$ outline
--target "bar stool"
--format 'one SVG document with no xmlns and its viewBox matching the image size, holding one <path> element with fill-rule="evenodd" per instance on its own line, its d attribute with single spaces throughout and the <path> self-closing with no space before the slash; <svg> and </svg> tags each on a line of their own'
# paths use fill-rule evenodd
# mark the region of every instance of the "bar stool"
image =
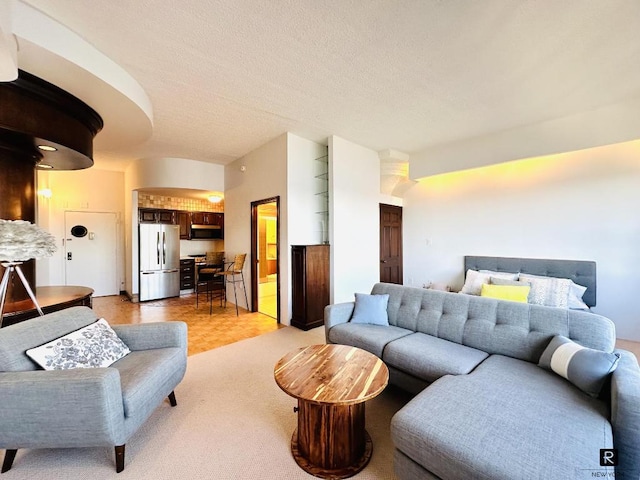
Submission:
<svg viewBox="0 0 640 480">
<path fill-rule="evenodd" d="M 210 315 L 212 312 L 212 302 L 215 297 L 219 297 L 222 307 L 222 300 L 226 301 L 226 290 L 224 284 L 224 279 L 215 275 L 224 271 L 224 252 L 207 252 L 204 266 L 197 267 L 196 282 L 195 288 L 196 294 L 196 308 L 198 308 L 199 296 L 202 293 L 206 293 L 210 306 Z"/>
<path fill-rule="evenodd" d="M 235 255 L 234 261 L 230 263 L 225 271 L 215 274 L 216 276 L 220 276 L 225 279 L 225 284 L 230 282 L 233 286 L 236 311 L 237 317 L 239 314 L 237 299 L 236 283 L 242 282 L 242 287 L 244 292 L 247 309 L 249 309 L 248 299 L 247 297 L 245 281 L 244 282 L 243 268 L 246 258 L 246 254 Z"/>
</svg>

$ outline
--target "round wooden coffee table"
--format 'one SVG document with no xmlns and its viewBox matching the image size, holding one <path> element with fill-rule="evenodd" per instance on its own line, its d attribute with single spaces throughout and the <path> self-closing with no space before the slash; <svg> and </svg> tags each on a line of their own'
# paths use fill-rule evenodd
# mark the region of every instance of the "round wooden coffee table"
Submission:
<svg viewBox="0 0 640 480">
<path fill-rule="evenodd" d="M 275 367 L 274 375 L 277 384 L 287 394 L 298 399 L 298 425 L 293 434 L 291 445 L 292 453 L 299 466 L 312 475 L 323 478 L 341 479 L 352 476 L 364 468 L 372 455 L 372 441 L 365 429 L 365 402 L 381 393 L 388 383 L 388 368 L 377 356 L 356 347 L 329 344 L 304 347 L 291 352 L 279 360 Z"/>
</svg>

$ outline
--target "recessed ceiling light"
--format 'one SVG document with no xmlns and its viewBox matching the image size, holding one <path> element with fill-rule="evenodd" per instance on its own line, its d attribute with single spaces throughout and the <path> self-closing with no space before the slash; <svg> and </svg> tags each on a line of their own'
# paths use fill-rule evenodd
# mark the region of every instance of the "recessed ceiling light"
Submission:
<svg viewBox="0 0 640 480">
<path fill-rule="evenodd" d="M 39 149 L 44 151 L 51 152 L 57 151 L 57 148 L 47 145 L 38 145 L 38 147 Z"/>
<path fill-rule="evenodd" d="M 55 168 L 51 165 L 43 163 L 40 163 L 36 165 L 37 168 L 44 169 L 51 169 Z"/>
</svg>

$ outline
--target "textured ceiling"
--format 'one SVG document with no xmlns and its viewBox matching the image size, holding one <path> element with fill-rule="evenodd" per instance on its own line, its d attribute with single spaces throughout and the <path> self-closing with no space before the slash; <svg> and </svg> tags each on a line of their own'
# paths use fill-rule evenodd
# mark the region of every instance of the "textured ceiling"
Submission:
<svg viewBox="0 0 640 480">
<path fill-rule="evenodd" d="M 337 0 L 135 0 L 27 0 L 30 4 L 70 28 L 130 73 L 150 96 L 154 112 L 154 131 L 149 141 L 124 148 L 103 143 L 95 152 L 96 164 L 104 168 L 121 168 L 127 161 L 144 157 L 180 157 L 226 164 L 287 131 L 323 143 L 329 135 L 337 135 L 377 151 L 390 148 L 410 154 L 438 145 L 525 126 L 623 101 L 640 95 L 640 3 L 636 0 L 447 1 Z"/>
</svg>

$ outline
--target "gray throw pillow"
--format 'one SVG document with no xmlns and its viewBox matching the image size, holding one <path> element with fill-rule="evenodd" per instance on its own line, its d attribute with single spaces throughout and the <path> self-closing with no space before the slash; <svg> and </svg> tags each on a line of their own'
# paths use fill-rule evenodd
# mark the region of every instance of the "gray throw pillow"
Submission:
<svg viewBox="0 0 640 480">
<path fill-rule="evenodd" d="M 616 353 L 609 353 L 582 346 L 563 336 L 557 335 L 551 341 L 540 357 L 539 366 L 552 371 L 566 379 L 579 388 L 593 397 L 597 397 L 608 376 L 615 370 L 620 356 Z"/>
<path fill-rule="evenodd" d="M 509 286 L 530 286 L 532 285 L 528 282 L 516 280 L 507 279 L 498 277 L 492 277 L 494 276 L 490 277 L 490 284 L 496 285 Z"/>
<path fill-rule="evenodd" d="M 355 305 L 354 312 L 350 321 L 352 323 L 383 325 L 389 325 L 387 310 L 387 306 L 389 298 L 389 294 L 384 294 L 374 295 L 355 293 Z"/>
</svg>

